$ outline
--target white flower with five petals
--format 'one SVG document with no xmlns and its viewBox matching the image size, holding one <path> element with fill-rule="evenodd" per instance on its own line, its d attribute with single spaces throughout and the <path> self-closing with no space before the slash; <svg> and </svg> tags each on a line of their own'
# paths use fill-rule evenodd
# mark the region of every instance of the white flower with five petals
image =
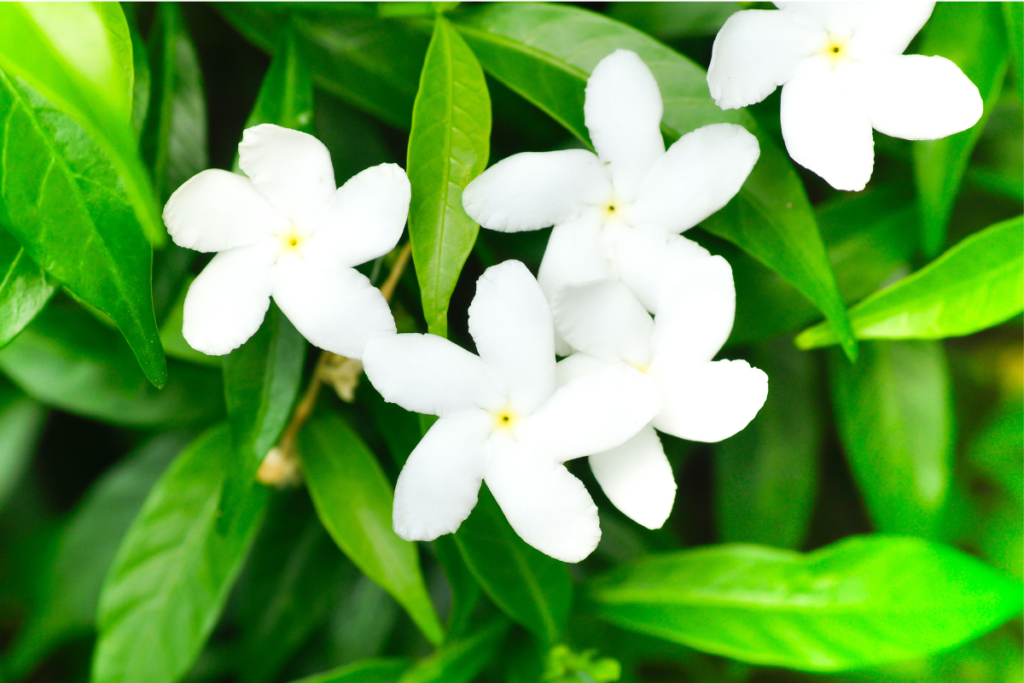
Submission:
<svg viewBox="0 0 1024 683">
<path fill-rule="evenodd" d="M 715 39 L 707 78 L 712 97 L 722 109 L 740 108 L 763 100 L 778 86 L 783 85 L 780 116 L 783 136 L 790 156 L 840 190 L 863 190 L 872 173 L 874 156 L 872 128 L 892 137 L 919 140 L 943 138 L 971 127 L 980 119 L 984 107 L 977 88 L 954 63 L 940 56 L 903 55 L 904 50 L 928 19 L 935 3 L 913 0 L 867 2 L 777 2 L 780 10 L 745 10 L 731 15 Z"/>
<path fill-rule="evenodd" d="M 469 330 L 480 355 L 474 355 L 442 337 L 409 333 L 369 340 L 363 358 L 366 375 L 385 399 L 409 410 L 440 416 L 411 454 L 399 477 L 395 492 L 393 524 L 398 535 L 408 540 L 429 540 L 456 530 L 475 506 L 481 481 L 485 481 L 515 531 L 530 545 L 565 562 L 578 562 L 593 551 L 600 537 L 597 509 L 582 483 L 561 463 L 618 446 L 637 433 L 660 409 L 660 399 L 652 378 L 623 364 L 599 369 L 557 388 L 551 309 L 535 279 L 520 261 L 507 261 L 484 271 L 469 309 Z"/>
<path fill-rule="evenodd" d="M 733 325 L 735 296 L 731 267 L 719 255 L 696 260 L 669 284 L 654 319 L 621 282 L 612 279 L 564 287 L 554 298 L 555 322 L 568 344 L 578 351 L 558 364 L 558 383 L 569 383 L 610 367 L 636 367 L 656 381 L 663 400 L 662 410 L 635 437 L 620 446 L 590 456 L 589 461 L 595 477 L 613 504 L 633 520 L 651 529 L 661 527 L 671 511 L 677 486 L 655 429 L 692 441 L 716 442 L 736 434 L 754 418 L 766 400 L 769 382 L 764 372 L 742 361 L 712 360 L 727 339 Z"/>
<path fill-rule="evenodd" d="M 661 94 L 651 71 L 634 52 L 619 50 L 604 58 L 595 68 L 586 85 L 585 122 L 597 154 L 582 150 L 516 154 L 499 162 L 471 182 L 462 195 L 466 212 L 483 227 L 508 233 L 554 226 L 538 275 L 539 284 L 550 298 L 564 285 L 605 278 L 621 278 L 649 310 L 654 311 L 668 277 L 691 260 L 708 254 L 702 247 L 678 235 L 722 208 L 739 190 L 759 157 L 758 141 L 742 127 L 731 124 L 713 124 L 684 135 L 666 151 L 660 128 L 663 109 Z"/>
<path fill-rule="evenodd" d="M 366 169 L 337 189 L 327 147 L 311 135 L 265 123 L 245 130 L 239 149 L 239 165 L 248 177 L 215 169 L 202 171 L 174 192 L 164 210 L 164 220 L 174 242 L 183 247 L 217 254 L 193 282 L 185 299 L 183 335 L 193 348 L 210 355 L 223 355 L 240 346 L 259 329 L 272 297 L 297 330 L 312 343 L 324 349 L 358 360 L 366 340 L 379 335 L 392 335 L 397 331 L 388 304 L 367 278 L 353 268 L 391 251 L 403 232 L 410 200 L 410 184 L 402 168 L 390 163 Z"/>
</svg>

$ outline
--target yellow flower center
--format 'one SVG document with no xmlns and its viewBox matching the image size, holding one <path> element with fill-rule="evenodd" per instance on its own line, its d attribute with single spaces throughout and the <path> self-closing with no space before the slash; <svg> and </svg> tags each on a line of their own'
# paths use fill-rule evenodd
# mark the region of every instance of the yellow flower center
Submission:
<svg viewBox="0 0 1024 683">
<path fill-rule="evenodd" d="M 820 52 L 829 62 L 834 69 L 838 64 L 849 60 L 848 39 L 838 37 L 830 34 L 828 39 Z"/>
<path fill-rule="evenodd" d="M 513 412 L 509 406 L 505 408 L 494 412 L 494 430 L 511 431 L 518 420 L 518 416 Z"/>
<path fill-rule="evenodd" d="M 282 254 L 290 252 L 298 254 L 305 239 L 293 223 L 288 230 L 278 236 L 281 242 Z"/>
</svg>

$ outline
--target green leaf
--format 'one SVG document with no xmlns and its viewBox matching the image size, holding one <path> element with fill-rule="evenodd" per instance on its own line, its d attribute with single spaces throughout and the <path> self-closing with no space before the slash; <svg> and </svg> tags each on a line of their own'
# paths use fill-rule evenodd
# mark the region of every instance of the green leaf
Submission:
<svg viewBox="0 0 1024 683">
<path fill-rule="evenodd" d="M 10 234 L 0 227 L 0 348 L 2 348 L 19 334 L 38 314 L 50 299 L 58 287 L 58 283 L 48 276 L 45 271 L 33 262 L 24 249 Z"/>
<path fill-rule="evenodd" d="M 685 38 L 714 36 L 732 14 L 742 9 L 738 2 L 613 2 L 608 11 L 609 16 L 663 41 Z"/>
<path fill-rule="evenodd" d="M 702 224 L 707 231 L 736 244 L 789 281 L 824 313 L 842 336 L 847 354 L 855 355 L 856 344 L 803 186 L 787 156 L 745 111 L 724 112 L 709 97 L 704 69 L 641 32 L 600 15 L 569 6 L 518 3 L 480 6 L 454 13 L 453 21 L 487 72 L 552 116 L 583 142 L 590 144 L 583 117 L 584 91 L 588 74 L 600 60 L 618 48 L 633 50 L 644 60 L 656 78 L 664 100 L 663 133 L 672 141 L 701 126 L 721 122 L 740 123 L 759 138 L 761 157 L 736 199 Z"/>
<path fill-rule="evenodd" d="M 433 542 L 435 551 L 449 584 L 452 594 L 452 603 L 447 620 L 447 629 L 450 636 L 463 636 L 469 628 L 471 619 L 481 597 L 481 588 L 462 556 L 453 536 L 445 535 L 438 538 Z"/>
<path fill-rule="evenodd" d="M 978 88 L 984 100 L 984 113 L 980 121 L 967 130 L 943 139 L 915 141 L 913 145 L 914 167 L 922 215 L 922 242 L 926 255 L 933 256 L 940 252 L 946 240 L 948 224 L 963 176 L 974 148 L 989 116 L 999 100 L 1007 67 L 1007 46 L 1001 9 L 997 3 L 938 3 L 924 30 L 919 53 L 926 55 L 938 55 L 953 61 Z"/>
<path fill-rule="evenodd" d="M 1020 248 L 1024 235 L 1024 218 L 1018 217 L 992 226 L 965 239 L 926 267 L 891 286 L 868 297 L 850 310 L 850 317 L 857 337 L 863 339 L 936 339 L 966 335 L 997 325 L 1021 313 L 1024 308 L 1024 258 Z M 799 348 L 808 349 L 836 343 L 833 332 L 822 324 L 803 331 L 795 340 Z"/>
<path fill-rule="evenodd" d="M 128 346 L 117 332 L 99 322 L 79 307 L 67 301 L 54 301 L 16 339 L 0 352 L 0 369 L 28 394 L 43 403 L 85 416 L 127 426 L 169 426 L 211 422 L 224 415 L 222 383 L 219 372 L 187 363 L 171 361 L 169 369 L 168 381 L 163 391 L 155 389 L 142 374 Z"/>
<path fill-rule="evenodd" d="M 130 3 L 122 5 L 132 44 L 132 57 L 134 73 L 131 116 L 132 126 L 137 137 L 140 135 L 147 115 L 151 96 L 152 82 L 152 75 L 149 63 L 149 57 L 147 48 L 138 26 L 136 6 Z"/>
<path fill-rule="evenodd" d="M 696 649 L 752 663 L 815 671 L 835 671 L 866 667 L 918 657 L 962 643 L 992 629 L 1021 611 L 1022 585 L 1000 575 L 981 562 L 954 549 L 920 539 L 880 536 L 851 538 L 808 555 L 749 545 L 728 545 L 649 556 L 588 581 L 589 607 L 600 617 L 616 625 L 683 644 Z"/>
<path fill-rule="evenodd" d="M 394 659 L 372 659 L 358 662 L 324 673 L 304 678 L 293 683 L 398 683 L 402 675 L 410 666 L 409 661 Z"/>
<path fill-rule="evenodd" d="M 462 191 L 487 166 L 491 125 L 490 101 L 483 72 L 469 47 L 443 16 L 438 16 L 420 80 L 409 141 L 407 168 L 413 190 L 408 222 L 413 258 L 420 288 L 424 315 L 430 332 L 446 337 L 448 304 L 463 266 L 473 247 L 479 228 L 462 207 Z"/>
<path fill-rule="evenodd" d="M 751 424 L 739 433 L 716 446 L 714 459 L 715 517 L 720 539 L 726 542 L 747 542 L 795 549 L 802 545 L 810 523 L 818 485 L 818 461 L 823 445 L 824 422 L 818 394 L 819 382 L 814 359 L 793 349 L 786 339 L 759 349 L 749 360 L 768 374 L 770 387 L 767 401 Z"/>
<path fill-rule="evenodd" d="M 1018 2 L 1001 2 L 1003 10 L 1006 34 L 1008 38 L 1008 44 L 1017 83 L 1018 100 L 1024 100 L 1024 5 Z"/>
<path fill-rule="evenodd" d="M 490 491 L 482 485 L 477 505 L 455 534 L 455 539 L 470 570 L 492 601 L 514 621 L 522 625 L 539 638 L 553 644 L 559 641 L 564 633 L 573 595 L 573 584 L 566 565 L 527 545 L 512 529 Z"/>
<path fill-rule="evenodd" d="M 321 521 L 341 549 L 363 573 L 391 594 L 406 610 L 429 641 L 439 643 L 443 637 L 442 629 L 426 590 L 415 545 L 400 538 L 393 532 L 391 519 L 393 499 L 391 486 L 373 454 L 347 423 L 335 414 L 321 413 L 314 416 L 299 434 L 299 450 L 303 474 Z"/>
<path fill-rule="evenodd" d="M 298 49 L 296 35 L 293 30 L 286 30 L 282 35 L 281 44 L 262 83 L 256 103 L 246 122 L 246 128 L 268 122 L 308 133 L 312 133 L 314 96 L 312 71 Z"/>
<path fill-rule="evenodd" d="M 69 525 L 62 533 L 55 554 L 42 583 L 40 604 L 12 647 L 7 664 L 12 678 L 23 678 L 55 646 L 74 635 L 91 632 L 94 626 L 101 588 L 121 541 L 154 484 L 171 461 L 188 443 L 188 434 L 172 431 L 150 440 L 103 476 L 89 491 L 73 513 Z"/>
<path fill-rule="evenodd" d="M 21 78 L 85 130 L 122 180 L 125 199 L 143 233 L 155 246 L 165 244 L 166 237 L 155 196 L 137 152 L 132 124 L 133 62 L 131 37 L 121 7 L 115 3 L 48 4 L 30 3 L 5 3 L 0 6 L 0 67 L 11 76 Z"/>
<path fill-rule="evenodd" d="M 30 460 L 41 433 L 46 412 L 43 407 L 14 388 L 5 381 L 0 381 L 0 510 L 2 510 L 4 502 L 18 484 Z"/>
<path fill-rule="evenodd" d="M 166 382 L 166 362 L 158 335 L 152 301 L 151 280 L 152 250 L 146 241 L 124 193 L 125 184 L 82 128 L 37 94 L 0 72 L 0 134 L 5 164 L 0 165 L 0 223 L 10 230 L 33 260 L 80 298 L 112 318 L 130 343 L 147 377 L 158 387 Z M 6 8 L 0 5 L 0 25 Z"/>
<path fill-rule="evenodd" d="M 850 364 L 835 352 L 829 356 L 830 381 L 837 424 L 847 457 L 873 522 L 883 532 L 934 536 L 941 531 L 950 491 L 953 463 L 953 417 L 949 371 L 942 346 L 936 342 L 874 342 L 862 345 L 864 352 L 857 364 Z"/>
<path fill-rule="evenodd" d="M 399 683 L 470 683 L 492 659 L 508 630 L 509 622 L 502 617 L 477 629 L 473 635 L 448 641 L 431 656 L 419 662 L 403 674 Z"/>
<path fill-rule="evenodd" d="M 98 614 L 99 635 L 92 667 L 92 683 L 171 683 L 178 680 L 191 668 L 217 621 L 262 520 L 268 500 L 267 489 L 260 489 L 247 499 L 247 509 L 237 517 L 236 522 L 224 535 L 215 530 L 220 493 L 232 456 L 230 428 L 224 423 L 207 431 L 182 452 L 152 490 L 121 545 L 102 590 Z"/>
</svg>

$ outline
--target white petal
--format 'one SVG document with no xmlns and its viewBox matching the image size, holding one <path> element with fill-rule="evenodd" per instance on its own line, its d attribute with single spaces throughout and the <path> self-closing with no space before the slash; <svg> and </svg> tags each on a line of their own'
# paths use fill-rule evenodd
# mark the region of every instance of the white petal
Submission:
<svg viewBox="0 0 1024 683">
<path fill-rule="evenodd" d="M 303 226 L 314 226 L 316 217 L 328 202 L 336 188 L 330 153 L 324 145 L 312 135 L 270 124 L 261 124 L 245 130 L 239 148 L 239 165 L 256 187 L 282 215 Z"/>
<path fill-rule="evenodd" d="M 711 256 L 693 262 L 687 269 L 679 273 L 667 290 L 656 315 L 652 342 L 653 364 L 656 368 L 670 364 L 683 366 L 710 361 L 726 342 L 733 326 L 735 314 L 735 288 L 731 266 L 720 256 Z"/>
<path fill-rule="evenodd" d="M 404 170 L 395 164 L 381 164 L 360 172 L 335 191 L 318 221 L 314 234 L 308 239 L 311 251 L 328 254 L 341 266 L 354 267 L 379 257 L 393 250 L 401 236 L 407 219 L 411 195 L 410 183 Z"/>
<path fill-rule="evenodd" d="M 591 211 L 574 221 L 558 225 L 553 229 L 544 253 L 538 276 L 538 282 L 549 299 L 553 298 L 559 289 L 566 285 L 616 276 L 605 248 L 601 224 L 597 212 Z"/>
<path fill-rule="evenodd" d="M 857 2 L 811 2 L 797 1 L 795 2 L 775 2 L 776 6 L 780 8 L 783 14 L 801 25 L 811 28 L 822 29 L 836 37 L 847 38 L 853 34 L 857 27 L 857 21 L 858 15 L 855 9 Z"/>
<path fill-rule="evenodd" d="M 397 404 L 410 411 L 447 417 L 480 408 L 491 410 L 501 408 L 502 397 L 495 392 L 485 366 L 480 358 L 442 337 L 426 334 L 401 334 L 374 338 L 366 344 L 362 360 L 367 377 L 386 401 Z"/>
<path fill-rule="evenodd" d="M 664 143 L 660 130 L 663 108 L 662 98 L 656 80 L 648 67 L 635 52 L 619 49 L 601 60 L 594 69 L 587 83 L 584 111 L 586 125 L 595 148 L 602 162 L 609 163 L 613 182 L 617 194 L 623 201 L 632 201 L 643 178 L 664 150 Z"/>
<path fill-rule="evenodd" d="M 925 24 L 933 11 L 935 2 L 928 0 L 900 0 L 896 3 L 889 0 L 852 3 L 856 31 L 849 47 L 851 57 L 855 59 L 865 59 L 873 56 L 902 54 L 915 36 Z"/>
<path fill-rule="evenodd" d="M 979 90 L 952 61 L 939 56 L 908 55 L 876 58 L 856 65 L 853 70 L 863 108 L 874 128 L 889 136 L 914 140 L 927 140 L 945 137 L 970 128 L 982 117 L 983 103 Z"/>
<path fill-rule="evenodd" d="M 476 293 L 469 307 L 468 326 L 480 356 L 517 413 L 529 414 L 552 394 L 555 388 L 555 364 L 553 324 L 549 305 L 535 278 L 521 262 L 510 260 L 488 268 L 478 280 Z"/>
<path fill-rule="evenodd" d="M 808 27 L 796 21 L 786 13 L 772 10 L 746 10 L 732 14 L 720 30 L 714 41 L 707 79 L 710 92 L 717 105 L 723 109 L 744 107 L 761 101 L 793 76 L 801 62 L 815 53 L 827 39 L 824 29 Z"/>
<path fill-rule="evenodd" d="M 624 364 L 610 364 L 578 377 L 560 387 L 550 399 L 533 414 L 523 418 L 516 430 L 517 437 L 554 461 L 563 461 L 604 451 L 621 444 L 636 434 L 660 410 L 662 401 L 657 381 L 652 377 Z"/>
<path fill-rule="evenodd" d="M 692 262 L 702 260 L 710 255 L 708 251 L 693 241 L 658 228 L 616 228 L 610 227 L 607 231 L 618 275 L 649 312 L 656 312 L 665 290 L 677 273 L 685 271 Z"/>
<path fill-rule="evenodd" d="M 379 336 L 396 334 L 396 326 L 388 305 L 378 289 L 372 286 L 366 277 L 354 269 L 338 267 L 326 267 L 320 262 L 285 253 L 278 261 L 277 276 L 273 291 L 274 300 L 299 332 L 311 343 L 323 349 L 354 359 L 360 359 L 367 340 Z"/>
<path fill-rule="evenodd" d="M 564 562 L 580 562 L 596 548 L 601 536 L 597 508 L 582 483 L 561 464 L 542 457 L 503 435 L 498 435 L 489 439 L 490 460 L 484 479 L 513 529 L 529 544 L 548 555 Z"/>
<path fill-rule="evenodd" d="M 485 228 L 506 232 L 534 230 L 566 222 L 577 218 L 588 208 L 607 201 L 611 193 L 611 185 L 608 175 L 595 155 L 585 150 L 566 150 L 553 152 L 516 154 L 497 163 L 475 179 L 467 186 L 462 196 L 463 206 L 469 216 Z"/>
<path fill-rule="evenodd" d="M 664 453 L 660 440 L 653 427 L 649 426 L 642 429 L 635 437 L 615 448 L 589 457 L 590 466 L 603 491 L 617 508 L 631 519 L 650 529 L 660 528 L 668 518 L 673 506 L 677 487 L 671 466 Z"/>
<path fill-rule="evenodd" d="M 555 296 L 552 306 L 556 324 L 564 338 L 572 348 L 606 360 L 623 361 L 634 366 L 647 366 L 651 359 L 651 340 L 654 330 L 654 322 L 648 312 L 624 284 L 617 280 L 601 280 L 588 283 L 564 287 Z"/>
<path fill-rule="evenodd" d="M 861 103 L 852 97 L 843 75 L 844 70 L 833 71 L 823 57 L 816 57 L 807 62 L 783 88 L 780 114 L 783 134 L 789 154 L 797 162 L 820 176 L 836 189 L 852 191 L 862 191 L 870 178 L 873 168 L 873 144 L 871 124 L 863 110 Z"/>
<path fill-rule="evenodd" d="M 274 266 L 279 248 L 276 239 L 272 238 L 255 244 L 224 251 L 215 256 L 190 286 L 184 303 L 183 336 L 193 348 L 207 355 L 223 355 L 240 346 L 258 330 L 269 307 L 274 278 Z"/>
<path fill-rule="evenodd" d="M 599 369 L 606 368 L 619 361 L 609 361 L 600 359 L 585 353 L 575 353 L 558 362 L 556 366 L 556 383 L 558 387 L 562 387 L 577 378 Z"/>
<path fill-rule="evenodd" d="M 664 409 L 654 419 L 654 426 L 661 431 L 692 441 L 717 442 L 736 434 L 754 418 L 766 400 L 768 389 L 768 379 L 764 372 L 743 361 L 722 360 L 688 367 L 678 367 L 660 376 L 665 397 Z"/>
<path fill-rule="evenodd" d="M 172 239 L 178 246 L 203 252 L 217 252 L 253 244 L 270 235 L 287 229 L 288 223 L 256 189 L 248 178 L 222 170 L 210 169 L 195 175 L 173 193 L 164 208 L 163 218 Z"/>
<path fill-rule="evenodd" d="M 734 124 L 720 123 L 702 127 L 683 136 L 658 160 L 644 181 L 636 202 L 628 210 L 628 221 L 633 225 L 651 225 L 675 232 L 682 232 L 694 226 L 726 205 L 738 192 L 753 168 L 759 156 L 759 146 L 756 138 L 742 127 Z"/>
<path fill-rule="evenodd" d="M 401 537 L 410 541 L 430 541 L 443 534 L 455 532 L 477 503 L 479 489 L 487 464 L 486 442 L 493 418 L 488 412 L 476 411 L 460 416 L 440 418 L 429 430 L 412 452 L 400 474 L 395 489 L 393 516 L 394 531 Z"/>
</svg>

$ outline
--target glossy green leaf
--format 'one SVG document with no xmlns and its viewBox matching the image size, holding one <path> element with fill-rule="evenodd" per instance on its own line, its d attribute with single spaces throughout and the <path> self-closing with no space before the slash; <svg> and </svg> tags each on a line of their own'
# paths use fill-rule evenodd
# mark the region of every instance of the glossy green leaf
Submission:
<svg viewBox="0 0 1024 683">
<path fill-rule="evenodd" d="M 216 623 L 265 513 L 269 493 L 265 489 L 247 499 L 247 509 L 239 514 L 234 525 L 223 534 L 215 529 L 220 493 L 233 455 L 230 428 L 225 423 L 207 431 L 182 452 L 153 488 L 139 514 L 128 531 L 103 586 L 98 613 L 99 635 L 92 666 L 92 683 L 174 683 L 191 668 Z"/>
<path fill-rule="evenodd" d="M 296 8 L 286 4 L 226 3 L 217 8 L 247 38 L 265 50 L 273 53 L 281 43 L 281 33 L 289 24 L 294 30 L 302 53 L 308 62 L 319 85 L 349 103 L 399 128 L 409 129 L 420 70 L 427 43 L 426 37 L 401 24 L 358 12 L 318 15 L 308 7 Z"/>
<path fill-rule="evenodd" d="M 163 390 L 156 390 L 142 374 L 128 346 L 116 331 L 106 326 L 69 301 L 54 301 L 16 339 L 0 352 L 0 369 L 28 394 L 43 403 L 85 416 L 127 426 L 169 426 L 212 422 L 224 415 L 222 380 L 219 371 L 173 360 L 169 367 L 168 383 Z"/>
<path fill-rule="evenodd" d="M 475 629 L 473 634 L 448 641 L 431 656 L 419 662 L 403 674 L 399 683 L 470 683 L 490 661 L 501 643 L 509 627 L 509 622 L 502 617 L 484 626 Z"/>
<path fill-rule="evenodd" d="M 741 9 L 740 3 L 721 1 L 719 2 L 613 2 L 608 11 L 609 16 L 663 41 L 692 37 L 710 37 L 715 35 L 730 16 Z"/>
<path fill-rule="evenodd" d="M 128 210 L 134 213 L 136 226 L 154 245 L 164 244 L 166 237 L 155 196 L 137 152 L 132 124 L 133 66 L 131 37 L 121 7 L 115 3 L 12 3 L 0 4 L 0 67 L 10 76 L 21 78 L 81 126 L 113 167 L 123 183 L 122 190 Z"/>
<path fill-rule="evenodd" d="M 0 165 L 0 223 L 11 232 L 34 262 L 70 289 L 75 295 L 114 319 L 134 351 L 147 377 L 158 387 L 166 382 L 166 363 L 157 332 L 151 293 L 152 254 L 125 195 L 125 184 L 82 128 L 38 95 L 0 72 L 0 136 L 5 164 Z"/>
<path fill-rule="evenodd" d="M 447 578 L 452 594 L 452 603 L 447 619 L 447 629 L 450 636 L 460 636 L 466 633 L 470 626 L 470 621 L 482 595 L 481 588 L 465 561 L 453 536 L 444 535 L 434 540 L 434 550 Z"/>
<path fill-rule="evenodd" d="M 447 336 L 447 316 L 449 301 L 465 262 L 473 248 L 479 228 L 462 207 L 462 190 L 487 167 L 491 126 L 491 106 L 483 71 L 470 49 L 445 18 L 438 16 L 424 65 L 414 109 L 409 143 L 407 169 L 412 187 L 412 197 L 409 215 L 409 234 L 425 317 L 430 333 Z"/>
<path fill-rule="evenodd" d="M 45 575 L 41 592 L 41 603 L 13 645 L 7 662 L 10 674 L 16 679 L 27 675 L 54 646 L 72 636 L 91 632 L 94 627 L 101 588 L 121 541 L 154 484 L 171 461 L 188 443 L 188 434 L 170 431 L 146 443 L 102 477 L 90 490 L 71 516 L 70 523 L 61 535 L 54 558 Z"/>
<path fill-rule="evenodd" d="M 759 348 L 749 359 L 753 365 L 765 371 L 769 378 L 768 399 L 752 423 L 736 435 L 716 445 L 714 458 L 715 516 L 720 540 L 727 542 L 744 542 L 796 549 L 802 545 L 810 523 L 818 487 L 818 462 L 823 445 L 824 425 L 815 359 L 795 350 L 787 340 L 779 340 L 775 343 Z"/>
<path fill-rule="evenodd" d="M 408 661 L 396 659 L 372 659 L 358 662 L 331 671 L 301 679 L 293 683 L 397 683 L 410 665 Z"/>
<path fill-rule="evenodd" d="M 1018 217 L 992 226 L 965 239 L 926 267 L 891 286 L 866 298 L 849 311 L 856 336 L 862 339 L 935 339 L 967 335 L 1001 323 L 1024 311 L 1024 258 L 1020 246 L 1024 238 L 1024 218 Z M 807 349 L 837 343 L 831 329 L 819 324 L 801 333 L 795 341 L 800 348 Z"/>
<path fill-rule="evenodd" d="M 313 76 L 308 64 L 298 48 L 295 31 L 288 30 L 281 34 L 281 44 L 276 52 L 263 82 L 255 105 L 246 122 L 246 128 L 268 122 L 308 133 L 312 133 L 314 100 L 313 91 Z"/>
<path fill-rule="evenodd" d="M 429 641 L 439 643 L 443 636 L 442 629 L 426 590 L 415 545 L 400 538 L 393 532 L 391 522 L 393 491 L 374 455 L 346 422 L 335 414 L 321 413 L 313 417 L 299 435 L 299 449 L 303 474 L 321 520 L 337 544 L 361 571 L 392 595 L 406 610 Z"/>
<path fill-rule="evenodd" d="M 131 114 L 132 126 L 137 137 L 140 135 L 147 115 L 151 96 L 152 82 L 152 75 L 149 63 L 149 56 L 144 39 L 138 26 L 137 15 L 137 5 L 127 3 L 122 6 L 131 40 L 133 68 L 134 72 Z"/>
<path fill-rule="evenodd" d="M 852 538 L 809 554 L 745 545 L 728 545 L 649 556 L 588 581 L 589 608 L 600 617 L 616 625 L 742 661 L 803 670 L 835 671 L 866 667 L 918 657 L 962 643 L 992 629 L 1020 612 L 1024 597 L 1020 583 L 1005 578 L 981 562 L 949 547 L 915 538 L 877 536 Z"/>
<path fill-rule="evenodd" d="M 584 143 L 590 144 L 583 117 L 584 90 L 588 74 L 600 60 L 618 48 L 633 50 L 644 60 L 656 78 L 665 103 L 662 131 L 672 141 L 701 126 L 721 122 L 740 123 L 757 135 L 761 150 L 760 159 L 737 197 L 722 210 L 702 223 L 703 228 L 737 245 L 787 279 L 825 314 L 842 336 L 847 354 L 855 354 L 855 345 L 842 301 L 804 189 L 787 155 L 756 124 L 746 111 L 722 111 L 710 98 L 703 68 L 641 32 L 600 15 L 565 5 L 549 5 L 518 3 L 481 6 L 452 14 L 455 24 L 487 72 L 552 116 Z"/>
<path fill-rule="evenodd" d="M 1014 69 L 1017 84 L 1018 100 L 1024 100 L 1024 5 L 1019 2 L 1008 1 L 1002 3 L 1006 33 L 1010 55 Z"/>
<path fill-rule="evenodd" d="M 0 380 L 0 509 L 13 490 L 18 484 L 31 458 L 42 430 L 46 412 L 41 405 L 29 398 L 5 381 Z"/>
<path fill-rule="evenodd" d="M 573 584 L 566 565 L 527 545 L 513 530 L 489 490 L 482 485 L 477 505 L 455 534 L 455 539 L 470 570 L 492 601 L 513 620 L 526 628 L 539 638 L 553 644 L 560 640 L 564 632 L 573 596 Z"/>
<path fill-rule="evenodd" d="M 25 250 L 7 231 L 0 227 L 0 349 L 10 342 L 43 308 L 57 289 L 58 283 L 50 277 L 28 255 Z"/>
<path fill-rule="evenodd" d="M 915 141 L 913 145 L 914 165 L 922 215 L 923 245 L 926 254 L 933 256 L 940 252 L 945 243 L 949 220 L 963 176 L 974 148 L 991 112 L 999 100 L 1007 67 L 1007 46 L 1001 9 L 997 3 L 973 3 L 951 2 L 937 4 L 924 30 L 919 52 L 926 55 L 938 55 L 952 60 L 979 89 L 984 101 L 984 113 L 980 121 L 966 131 L 936 140 Z"/>
<path fill-rule="evenodd" d="M 873 342 L 862 345 L 865 352 L 856 364 L 851 364 L 834 352 L 829 356 L 830 381 L 837 424 L 848 460 L 873 522 L 882 532 L 937 535 L 941 529 L 950 491 L 953 463 L 953 421 L 949 372 L 943 347 L 937 342 Z"/>
</svg>

